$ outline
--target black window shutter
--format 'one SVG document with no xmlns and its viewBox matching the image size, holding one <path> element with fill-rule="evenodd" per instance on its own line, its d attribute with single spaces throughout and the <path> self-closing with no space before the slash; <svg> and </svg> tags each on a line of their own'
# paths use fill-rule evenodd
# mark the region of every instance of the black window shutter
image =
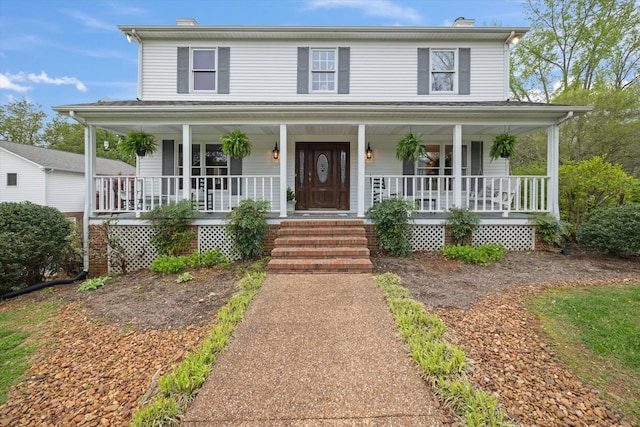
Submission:
<svg viewBox="0 0 640 427">
<path fill-rule="evenodd" d="M 459 63 L 458 77 L 458 94 L 463 95 L 470 95 L 470 48 L 460 48 L 458 52 L 459 52 L 458 65 Z"/>
<path fill-rule="evenodd" d="M 430 64 L 430 48 L 417 48 L 417 95 L 428 95 L 430 92 L 429 84 Z"/>
<path fill-rule="evenodd" d="M 230 47 L 218 47 L 218 94 L 230 94 Z"/>
<path fill-rule="evenodd" d="M 189 93 L 189 47 L 177 47 L 177 93 Z"/>
<path fill-rule="evenodd" d="M 309 47 L 298 47 L 297 75 L 297 94 L 305 94 L 309 93 Z"/>
<path fill-rule="evenodd" d="M 174 140 L 162 140 L 162 176 L 174 176 L 174 167 L 175 163 L 174 154 Z M 170 194 L 174 194 L 175 185 L 169 185 L 168 179 L 162 179 L 162 186 L 161 190 L 163 195 Z"/>
<path fill-rule="evenodd" d="M 350 47 L 338 47 L 338 94 L 348 94 L 350 87 Z"/>
<path fill-rule="evenodd" d="M 242 175 L 242 159 L 238 159 L 233 156 L 230 160 L 230 175 L 235 176 Z M 241 177 L 240 179 L 232 179 L 232 195 L 242 194 L 242 186 L 238 186 L 239 181 L 241 181 Z"/>
<path fill-rule="evenodd" d="M 403 162 L 403 175 L 406 176 L 411 175 L 411 176 L 415 174 L 415 166 L 414 162 L 404 157 Z M 405 196 L 409 196 L 413 195 L 413 180 L 408 178 L 407 182 L 407 186 L 405 189 Z"/>
</svg>

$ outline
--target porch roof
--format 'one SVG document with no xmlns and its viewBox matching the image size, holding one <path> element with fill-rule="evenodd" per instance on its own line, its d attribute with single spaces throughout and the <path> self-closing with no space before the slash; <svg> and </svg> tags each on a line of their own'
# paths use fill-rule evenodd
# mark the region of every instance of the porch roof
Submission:
<svg viewBox="0 0 640 427">
<path fill-rule="evenodd" d="M 181 124 L 191 124 L 194 128 L 194 132 L 211 133 L 214 126 L 222 132 L 241 126 L 251 133 L 278 135 L 280 123 L 289 124 L 291 134 L 302 134 L 313 130 L 308 126 L 321 125 L 326 133 L 327 125 L 334 125 L 334 132 L 349 134 L 357 132 L 357 124 L 366 124 L 368 134 L 391 134 L 408 132 L 410 125 L 417 132 L 435 134 L 447 133 L 454 124 L 462 124 L 468 132 L 489 134 L 504 132 L 504 127 L 509 125 L 509 132 L 518 135 L 523 135 L 539 129 L 543 129 L 564 119 L 570 114 L 582 114 L 590 111 L 592 107 L 513 101 L 440 102 L 295 102 L 201 101 L 147 101 L 129 100 L 55 106 L 53 110 L 74 118 L 82 123 L 91 124 L 123 135 L 132 129 L 141 127 L 150 132 L 180 132 Z"/>
</svg>

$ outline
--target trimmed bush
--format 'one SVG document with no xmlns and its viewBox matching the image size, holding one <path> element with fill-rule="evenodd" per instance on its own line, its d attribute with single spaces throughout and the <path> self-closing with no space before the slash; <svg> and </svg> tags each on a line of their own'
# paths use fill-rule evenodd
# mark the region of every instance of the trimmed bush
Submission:
<svg viewBox="0 0 640 427">
<path fill-rule="evenodd" d="M 613 208 L 607 208 L 596 211 L 578 230 L 576 238 L 579 244 L 585 247 L 608 252 L 615 255 L 628 255 L 637 254 L 640 250 L 640 205 L 629 205 Z"/>
<path fill-rule="evenodd" d="M 68 219 L 57 209 L 26 202 L 19 203 L 0 203 L 0 293 L 5 293 L 23 288 L 44 281 L 46 275 L 52 267 L 65 264 L 65 258 L 74 251 L 67 249 L 74 241 L 72 225 Z"/>
<path fill-rule="evenodd" d="M 264 251 L 262 241 L 267 232 L 266 212 L 267 213 L 270 205 L 269 201 L 245 199 L 240 204 L 226 216 L 229 226 L 229 231 L 233 237 L 234 249 L 242 259 L 249 259 L 253 257 L 261 257 Z"/>
<path fill-rule="evenodd" d="M 453 239 L 456 244 L 470 245 L 472 242 L 472 234 L 478 229 L 480 222 L 480 216 L 469 208 L 462 208 L 452 207 L 450 210 L 450 215 L 445 221 L 445 225 L 449 230 Z"/>
<path fill-rule="evenodd" d="M 374 204 L 367 212 L 366 216 L 374 222 L 377 239 L 380 247 L 385 251 L 395 256 L 407 256 L 410 251 L 411 228 L 410 217 L 414 210 L 412 203 L 398 198 L 384 199 L 379 203 Z"/>
<path fill-rule="evenodd" d="M 154 232 L 151 238 L 151 242 L 156 248 L 159 255 L 177 255 L 189 251 L 193 239 L 196 234 L 190 229 L 193 219 L 193 207 L 191 200 L 182 200 L 181 202 L 158 206 L 140 216 L 144 219 L 151 221 Z"/>
</svg>

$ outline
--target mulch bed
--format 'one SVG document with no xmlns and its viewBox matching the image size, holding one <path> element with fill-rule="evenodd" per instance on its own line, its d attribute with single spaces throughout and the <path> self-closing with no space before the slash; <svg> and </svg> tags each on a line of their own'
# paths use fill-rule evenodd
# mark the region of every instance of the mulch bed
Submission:
<svg viewBox="0 0 640 427">
<path fill-rule="evenodd" d="M 0 426 L 127 426 L 137 405 L 147 398 L 155 379 L 181 360 L 207 333 L 215 312 L 235 291 L 238 279 L 236 271 L 194 271 L 195 280 L 177 285 L 174 274 L 165 276 L 140 271 L 92 292 L 78 292 L 75 285 L 65 285 L 15 298 L 0 304 L 0 312 L 17 304 L 55 299 L 61 302 L 61 308 L 47 325 L 35 335 L 49 340 L 36 354 L 34 364 L 26 373 L 26 379 L 10 392 L 7 402 L 0 407 Z M 596 391 L 565 369 L 557 360 L 536 319 L 523 308 L 523 301 L 531 295 L 554 286 L 619 283 L 640 286 L 640 261 L 637 257 L 625 260 L 576 251 L 569 256 L 543 252 L 508 253 L 504 261 L 485 267 L 452 262 L 432 254 L 416 254 L 406 259 L 372 257 L 377 273 L 391 270 L 402 277 L 402 285 L 409 288 L 414 296 L 443 318 L 450 330 L 451 339 L 464 347 L 473 363 L 472 379 L 486 390 L 495 393 L 516 425 L 554 426 L 558 425 L 631 426 L 631 422 L 621 420 L 610 404 L 599 399 Z"/>
</svg>

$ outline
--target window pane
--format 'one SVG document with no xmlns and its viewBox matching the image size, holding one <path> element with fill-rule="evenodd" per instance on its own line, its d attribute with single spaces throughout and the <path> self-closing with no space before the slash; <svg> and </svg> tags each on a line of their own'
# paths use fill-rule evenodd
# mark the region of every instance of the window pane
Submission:
<svg viewBox="0 0 640 427">
<path fill-rule="evenodd" d="M 193 70 L 215 70 L 215 50 L 193 50 Z"/>
<path fill-rule="evenodd" d="M 432 71 L 455 71 L 455 58 L 454 51 L 433 51 L 432 60 Z"/>
<path fill-rule="evenodd" d="M 17 186 L 17 173 L 7 173 L 7 186 Z"/>
<path fill-rule="evenodd" d="M 334 73 L 312 73 L 312 91 L 334 91 L 335 85 L 334 81 L 335 77 Z"/>
<path fill-rule="evenodd" d="M 430 175 L 439 175 L 440 157 L 440 145 L 425 145 L 426 154 L 419 159 L 417 164 L 419 174 Z"/>
<path fill-rule="evenodd" d="M 335 50 L 312 50 L 312 71 L 333 71 L 335 68 Z"/>
<path fill-rule="evenodd" d="M 441 91 L 453 91 L 454 89 L 453 85 L 454 77 L 454 73 L 432 73 L 432 89 L 434 92 Z"/>
<path fill-rule="evenodd" d="M 227 167 L 227 158 L 225 154 L 220 150 L 220 145 L 210 144 L 206 144 L 206 167 Z M 209 171 L 207 174 L 210 175 Z"/>
<path fill-rule="evenodd" d="M 194 82 L 194 90 L 215 90 L 215 72 L 193 72 Z"/>
</svg>

